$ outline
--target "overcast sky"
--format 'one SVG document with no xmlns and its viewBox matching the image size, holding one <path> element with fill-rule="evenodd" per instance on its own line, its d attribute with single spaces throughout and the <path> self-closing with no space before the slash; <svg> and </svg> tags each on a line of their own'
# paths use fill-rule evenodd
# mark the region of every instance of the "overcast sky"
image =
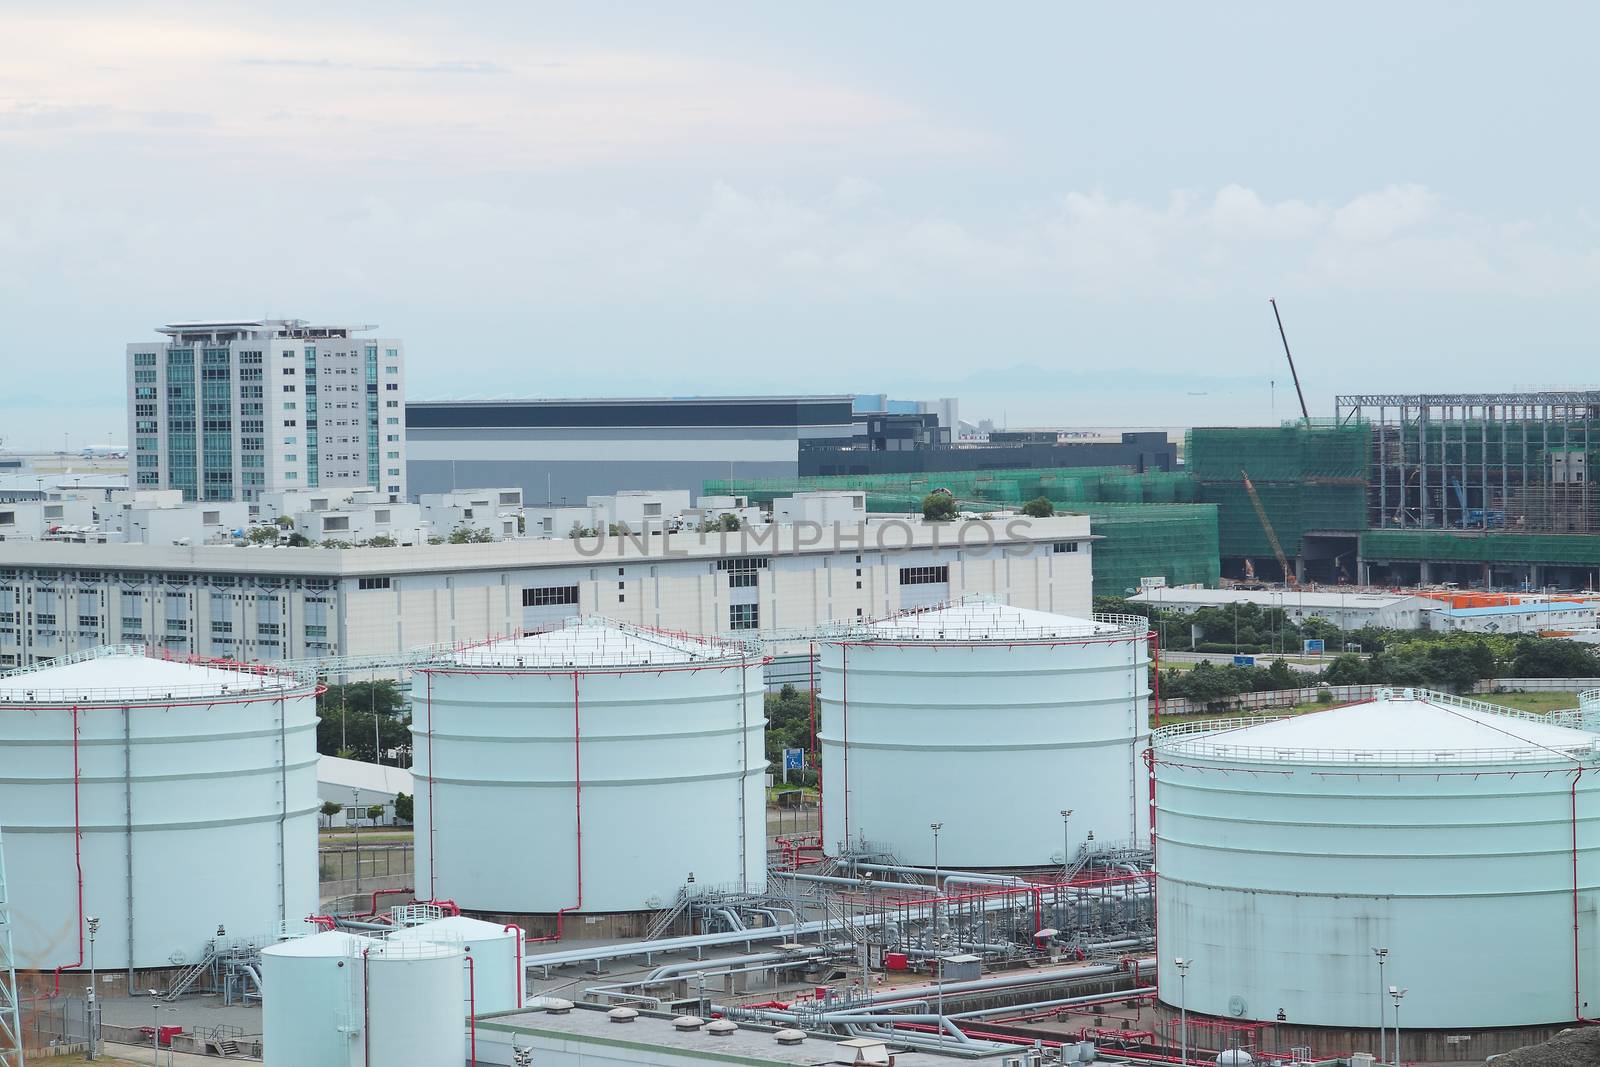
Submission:
<svg viewBox="0 0 1600 1067">
<path fill-rule="evenodd" d="M 376 323 L 407 341 L 411 397 L 837 391 L 961 396 L 964 416 L 992 415 L 1011 424 L 1176 425 L 1285 418 L 1293 403 L 1267 298 L 1278 296 L 1315 414 L 1330 414 L 1336 391 L 1509 388 L 1593 383 L 1600 269 L 1594 4 L 1274 4 L 600 3 L 63 3 L 5 0 L 0 9 L 0 434 L 15 445 L 122 438 L 123 346 L 166 320 L 265 315 Z"/>
</svg>

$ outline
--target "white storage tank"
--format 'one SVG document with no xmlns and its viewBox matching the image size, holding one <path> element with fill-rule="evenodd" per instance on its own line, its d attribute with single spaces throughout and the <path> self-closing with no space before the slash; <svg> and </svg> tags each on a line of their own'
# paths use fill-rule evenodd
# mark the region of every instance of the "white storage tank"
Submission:
<svg viewBox="0 0 1600 1067">
<path fill-rule="evenodd" d="M 97 650 L 0 676 L 0 812 L 5 824 L 16 966 L 29 969 L 88 969 L 86 916 L 100 918 L 94 963 L 101 970 L 168 967 L 197 960 L 222 926 L 233 937 L 261 935 L 316 910 L 318 902 L 315 679 L 307 675 L 251 666 L 152 658 L 130 645 Z"/>
<path fill-rule="evenodd" d="M 635 913 L 667 906 L 688 882 L 760 892 L 765 886 L 763 658 L 744 647 L 586 618 L 570 620 L 561 628 L 453 654 L 451 660 L 422 670 L 413 727 L 418 893 L 490 915 Z"/>
<path fill-rule="evenodd" d="M 341 931 L 328 931 L 269 945 L 262 950 L 262 1029 L 264 1067 L 348 1067 L 362 1062 L 364 1020 L 361 960 L 362 951 L 383 944 L 377 939 Z"/>
<path fill-rule="evenodd" d="M 1562 1024 L 1600 1011 L 1600 837 L 1592 829 L 1600 813 L 1600 759 L 1594 735 L 1480 702 L 1422 691 L 1384 691 L 1371 701 L 1294 717 L 1197 722 L 1166 727 L 1155 733 L 1159 987 L 1167 1004 L 1212 1016 L 1269 1022 L 1281 1009 L 1297 1025 L 1376 1029 L 1381 1005 L 1393 1025 L 1393 1005 L 1385 1005 L 1375 948 L 1387 948 L 1382 983 L 1409 988 L 1402 1007 L 1404 1028 L 1457 1029 Z M 1181 982 L 1175 958 L 1193 960 Z"/>
<path fill-rule="evenodd" d="M 459 946 L 472 962 L 469 977 L 468 1008 L 476 1014 L 511 1010 L 522 1007 L 523 979 L 523 930 L 513 924 L 496 924 L 464 916 L 447 916 L 401 929 L 390 935 L 390 941 L 418 941 Z"/>
<path fill-rule="evenodd" d="M 415 940 L 385 940 L 337 931 L 328 931 L 263 948 L 263 1050 L 265 1067 L 426 1067 L 464 1062 L 467 1050 L 465 958 L 460 944 Z"/>
<path fill-rule="evenodd" d="M 1148 735 L 1148 634 L 1146 620 L 1138 617 L 1075 618 L 990 603 L 966 602 L 906 614 L 852 628 L 821 643 L 819 649 L 824 851 L 835 855 L 844 842 L 886 847 L 903 863 L 931 865 L 935 858 L 930 823 L 940 822 L 939 863 L 959 867 L 1021 867 L 1060 863 L 1064 848 L 1077 857 L 1092 831 L 1096 843 L 1145 843 L 1148 837 L 1146 774 L 1140 755 Z"/>
</svg>

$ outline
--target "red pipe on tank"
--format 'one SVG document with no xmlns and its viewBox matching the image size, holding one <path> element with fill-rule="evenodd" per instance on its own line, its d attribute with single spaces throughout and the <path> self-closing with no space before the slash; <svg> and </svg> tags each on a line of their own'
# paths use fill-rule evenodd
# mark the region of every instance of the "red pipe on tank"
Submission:
<svg viewBox="0 0 1600 1067">
<path fill-rule="evenodd" d="M 425 703 L 427 715 L 428 791 L 429 880 L 429 899 L 436 899 L 436 829 L 437 821 L 434 803 L 434 782 L 436 775 L 433 751 L 432 701 L 431 694 L 432 672 L 425 671 L 426 683 L 426 694 Z"/>
</svg>

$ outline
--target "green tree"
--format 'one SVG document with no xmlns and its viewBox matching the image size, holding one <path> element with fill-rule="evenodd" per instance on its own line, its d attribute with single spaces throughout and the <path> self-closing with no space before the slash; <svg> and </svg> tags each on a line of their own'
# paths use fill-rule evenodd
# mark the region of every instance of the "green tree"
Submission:
<svg viewBox="0 0 1600 1067">
<path fill-rule="evenodd" d="M 472 529 L 461 527 L 451 531 L 448 537 L 448 542 L 452 544 L 481 543 L 490 542 L 494 540 L 492 533 L 487 529 Z"/>
<path fill-rule="evenodd" d="M 305 534 L 295 531 L 290 533 L 286 543 L 290 547 L 312 547 L 313 543 Z"/>
<path fill-rule="evenodd" d="M 343 809 L 342 805 L 335 801 L 330 800 L 322 802 L 320 810 L 321 815 L 327 819 L 330 826 L 332 819 L 340 813 Z"/>
<path fill-rule="evenodd" d="M 374 720 L 376 716 L 379 745 L 384 752 L 395 750 L 408 753 L 411 741 L 410 723 L 398 685 L 392 679 L 374 682 L 358 682 L 329 686 L 318 699 L 318 753 L 338 755 L 367 762 L 378 762 L 378 749 L 374 747 Z"/>
<path fill-rule="evenodd" d="M 370 805 L 366 810 L 366 817 L 370 820 L 375 823 L 382 818 L 384 810 L 383 805 Z"/>
<path fill-rule="evenodd" d="M 245 540 L 251 544 L 260 544 L 278 541 L 280 534 L 279 528 L 271 525 L 253 526 L 245 532 Z"/>
<path fill-rule="evenodd" d="M 1600 659 L 1590 647 L 1572 641 L 1524 636 L 1516 642 L 1509 667 L 1510 676 L 1524 678 L 1584 678 L 1600 676 Z"/>
<path fill-rule="evenodd" d="M 952 495 L 947 492 L 936 491 L 926 495 L 923 500 L 922 505 L 923 516 L 926 521 L 949 521 L 955 518 L 957 513 L 956 503 Z"/>
<path fill-rule="evenodd" d="M 1041 495 L 1029 501 L 1022 506 L 1022 513 L 1028 517 L 1039 518 L 1050 517 L 1054 515 L 1054 504 L 1046 497 Z"/>
<path fill-rule="evenodd" d="M 294 528 L 295 524 L 293 519 L 286 515 L 280 515 L 274 520 L 274 524 L 281 529 L 290 529 Z"/>
<path fill-rule="evenodd" d="M 786 683 L 778 693 L 765 694 L 765 710 L 767 719 L 766 742 L 766 757 L 772 774 L 781 775 L 782 749 L 790 748 L 810 749 L 811 694 Z M 815 779 L 814 768 L 803 773 L 798 779 L 793 771 L 789 775 L 791 783 L 811 784 Z"/>
<path fill-rule="evenodd" d="M 362 543 L 364 547 L 392 548 L 398 546 L 398 541 L 392 537 L 387 535 L 377 535 Z"/>
<path fill-rule="evenodd" d="M 350 540 L 328 538 L 320 542 L 321 547 L 331 549 L 347 549 L 355 547 Z"/>
<path fill-rule="evenodd" d="M 397 794 L 394 803 L 395 819 L 400 822 L 411 823 L 414 817 L 414 796 L 402 792 Z"/>
</svg>

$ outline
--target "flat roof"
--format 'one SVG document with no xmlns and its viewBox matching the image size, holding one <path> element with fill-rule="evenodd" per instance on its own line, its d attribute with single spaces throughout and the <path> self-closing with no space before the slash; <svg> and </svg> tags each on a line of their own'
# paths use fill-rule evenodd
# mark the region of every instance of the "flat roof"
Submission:
<svg viewBox="0 0 1600 1067">
<path fill-rule="evenodd" d="M 963 519 L 961 523 L 923 524 L 888 517 L 819 530 L 778 525 L 728 532 L 658 532 L 634 537 L 560 538 L 524 538 L 476 544 L 344 549 L 271 547 L 243 548 L 225 545 L 74 544 L 59 542 L 0 541 L 0 567 L 251 575 L 288 578 L 338 578 L 534 568 L 718 559 L 739 556 L 773 557 L 829 554 L 843 552 L 955 549 L 962 524 L 986 524 L 996 545 L 1090 539 L 1088 516 L 1060 515 L 1038 519 Z M 963 553 L 977 559 L 990 538 L 967 535 Z"/>
<path fill-rule="evenodd" d="M 612 1023 L 607 1013 L 609 1006 L 576 1005 L 570 1012 L 555 1015 L 538 1008 L 478 1017 L 479 1042 L 484 1039 L 484 1031 L 547 1037 L 554 1040 L 627 1047 L 645 1051 L 662 1049 L 685 1058 L 749 1064 L 804 1065 L 856 1062 L 855 1046 L 845 1044 L 846 1040 L 808 1034 L 804 1041 L 789 1046 L 776 1041 L 777 1026 L 740 1023 L 738 1029 L 724 1035 L 711 1034 L 704 1029 L 681 1031 L 672 1026 L 672 1015 L 641 1011 L 629 1024 Z M 895 1061 L 901 1067 L 948 1067 L 953 1058 L 915 1051 L 894 1051 Z"/>
<path fill-rule="evenodd" d="M 867 627 L 868 636 L 887 640 L 983 640 L 1004 641 L 1030 638 L 1077 637 L 1119 633 L 1125 628 L 1114 623 L 1068 616 L 990 602 L 977 601 L 956 603 L 931 609 L 909 611 L 872 622 Z"/>
<path fill-rule="evenodd" d="M 402 792 L 414 795 L 413 777 L 411 770 L 393 766 L 376 764 L 328 755 L 320 755 L 318 759 L 317 783 L 358 789 L 379 794 L 396 795 Z"/>
<path fill-rule="evenodd" d="M 1146 603 L 1160 606 L 1225 604 L 1238 602 L 1285 608 L 1296 607 L 1379 608 L 1397 605 L 1415 598 L 1413 594 L 1397 593 L 1280 590 L 1237 590 L 1166 587 L 1138 593 L 1127 598 L 1131 602 Z"/>
<path fill-rule="evenodd" d="M 1600 605 L 1593 603 L 1582 603 L 1562 601 L 1538 601 L 1530 603 L 1457 608 L 1446 604 L 1439 605 L 1435 610 L 1446 615 L 1462 617 L 1531 614 L 1540 614 L 1554 612 L 1594 612 Z"/>
<path fill-rule="evenodd" d="M 842 395 L 782 395 L 774 396 L 704 396 L 633 398 L 481 398 L 406 402 L 406 429 L 535 428 L 645 428 L 753 426 L 765 427 L 840 426 L 850 423 L 850 398 Z"/>
</svg>

